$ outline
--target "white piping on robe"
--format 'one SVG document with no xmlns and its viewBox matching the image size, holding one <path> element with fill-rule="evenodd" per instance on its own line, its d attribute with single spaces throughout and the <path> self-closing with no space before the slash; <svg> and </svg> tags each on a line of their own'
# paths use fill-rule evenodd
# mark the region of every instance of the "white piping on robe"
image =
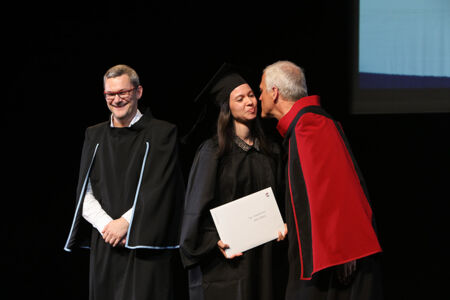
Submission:
<svg viewBox="0 0 450 300">
<path fill-rule="evenodd" d="M 71 250 L 68 246 L 69 241 L 72 235 L 73 230 L 78 213 L 84 194 L 89 176 L 94 159 L 96 155 L 99 144 L 97 142 L 90 164 L 85 178 L 83 184 L 79 199 L 77 205 L 74 218 L 73 219 L 71 227 L 68 238 L 65 245 L 64 250 L 71 252 Z"/>
<path fill-rule="evenodd" d="M 179 245 L 169 246 L 142 246 L 144 245 L 130 246 L 129 243 L 129 237 L 134 217 L 134 214 L 137 201 L 139 194 L 141 184 L 144 171 L 147 158 L 150 146 L 148 140 L 146 143 L 146 150 L 142 165 L 139 179 L 137 188 L 133 205 L 132 210 L 132 214 L 127 234 L 125 247 L 131 249 L 175 249 L 179 248 Z"/>
</svg>

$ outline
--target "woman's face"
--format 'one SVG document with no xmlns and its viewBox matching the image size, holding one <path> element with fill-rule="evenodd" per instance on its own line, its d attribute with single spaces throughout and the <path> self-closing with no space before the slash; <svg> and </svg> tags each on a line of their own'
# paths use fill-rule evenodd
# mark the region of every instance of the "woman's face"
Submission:
<svg viewBox="0 0 450 300">
<path fill-rule="evenodd" d="M 257 100 L 252 90 L 248 84 L 242 84 L 234 89 L 230 94 L 229 106 L 230 106 L 231 113 L 235 120 L 238 122 L 246 124 L 256 118 L 257 114 Z"/>
</svg>

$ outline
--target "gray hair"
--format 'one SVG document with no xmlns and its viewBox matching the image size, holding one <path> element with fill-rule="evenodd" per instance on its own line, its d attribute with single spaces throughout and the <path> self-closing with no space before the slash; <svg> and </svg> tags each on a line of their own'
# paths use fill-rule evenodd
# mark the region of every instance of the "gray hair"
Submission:
<svg viewBox="0 0 450 300">
<path fill-rule="evenodd" d="M 110 68 L 105 74 L 103 78 L 104 83 L 105 83 L 106 79 L 118 77 L 125 74 L 129 76 L 131 83 L 134 87 L 138 87 L 140 84 L 139 78 L 137 72 L 132 68 L 128 66 L 123 64 L 119 64 Z"/>
<path fill-rule="evenodd" d="M 307 89 L 305 77 L 303 70 L 295 64 L 289 61 L 278 61 L 264 68 L 263 74 L 265 74 L 265 82 L 267 91 L 270 91 L 273 87 L 277 87 L 281 95 L 286 99 L 291 101 L 295 101 L 303 97 L 307 97 Z"/>
</svg>

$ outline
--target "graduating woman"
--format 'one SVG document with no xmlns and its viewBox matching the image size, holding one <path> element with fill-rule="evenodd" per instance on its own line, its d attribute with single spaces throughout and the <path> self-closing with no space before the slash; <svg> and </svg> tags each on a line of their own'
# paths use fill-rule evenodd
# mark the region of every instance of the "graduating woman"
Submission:
<svg viewBox="0 0 450 300">
<path fill-rule="evenodd" d="M 257 114 L 257 99 L 249 84 L 230 65 L 224 64 L 205 87 L 199 97 L 205 97 L 216 104 L 220 110 L 217 122 L 217 134 L 201 144 L 196 153 L 190 173 L 185 201 L 185 209 L 181 233 L 180 251 L 183 264 L 189 270 L 190 300 L 202 299 L 227 300 L 253 299 L 266 300 L 284 299 L 284 291 L 281 264 L 285 256 L 279 252 L 284 243 L 270 242 L 231 257 L 226 257 L 225 250 L 228 246 L 225 241 L 220 240 L 209 210 L 216 207 L 268 187 L 272 188 L 277 200 L 284 199 L 280 193 L 283 189 L 283 185 L 280 181 L 282 172 L 278 145 L 265 139 Z M 279 234 L 279 239 L 283 239 L 284 235 Z"/>
</svg>

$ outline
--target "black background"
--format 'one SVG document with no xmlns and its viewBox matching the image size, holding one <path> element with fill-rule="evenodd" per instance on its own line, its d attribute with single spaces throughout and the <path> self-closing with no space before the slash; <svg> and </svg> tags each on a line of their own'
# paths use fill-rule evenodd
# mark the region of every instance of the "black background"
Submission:
<svg viewBox="0 0 450 300">
<path fill-rule="evenodd" d="M 258 77 L 265 66 L 280 59 L 291 60 L 304 68 L 310 94 L 320 94 L 324 108 L 341 122 L 367 182 L 378 224 L 380 240 L 384 250 L 383 265 L 386 299 L 443 299 L 448 277 L 444 264 L 448 262 L 448 218 L 450 150 L 448 138 L 450 123 L 450 114 L 400 114 L 350 115 L 352 66 L 354 51 L 353 21 L 354 5 L 351 1 L 305 1 L 244 4 L 227 1 L 202 4 L 187 1 L 181 2 L 148 3 L 144 1 L 73 2 L 24 4 L 19 2 L 2 12 L 7 17 L 2 20 L 3 76 L 8 79 L 3 87 L 3 114 L 6 118 L 3 139 L 4 191 L 2 236 L 6 237 L 2 248 L 3 292 L 5 299 L 24 299 L 30 295 L 38 299 L 87 299 L 88 283 L 88 252 L 67 253 L 63 249 L 73 216 L 80 154 L 85 128 L 107 119 L 109 114 L 102 96 L 102 76 L 109 67 L 121 63 L 128 64 L 137 70 L 144 88 L 143 105 L 150 106 L 155 117 L 178 124 L 180 134 L 186 133 L 198 112 L 191 103 L 203 85 L 224 61 L 246 65 L 256 70 Z M 185 169 L 189 168 L 192 149 L 186 149 L 182 156 Z"/>
</svg>

